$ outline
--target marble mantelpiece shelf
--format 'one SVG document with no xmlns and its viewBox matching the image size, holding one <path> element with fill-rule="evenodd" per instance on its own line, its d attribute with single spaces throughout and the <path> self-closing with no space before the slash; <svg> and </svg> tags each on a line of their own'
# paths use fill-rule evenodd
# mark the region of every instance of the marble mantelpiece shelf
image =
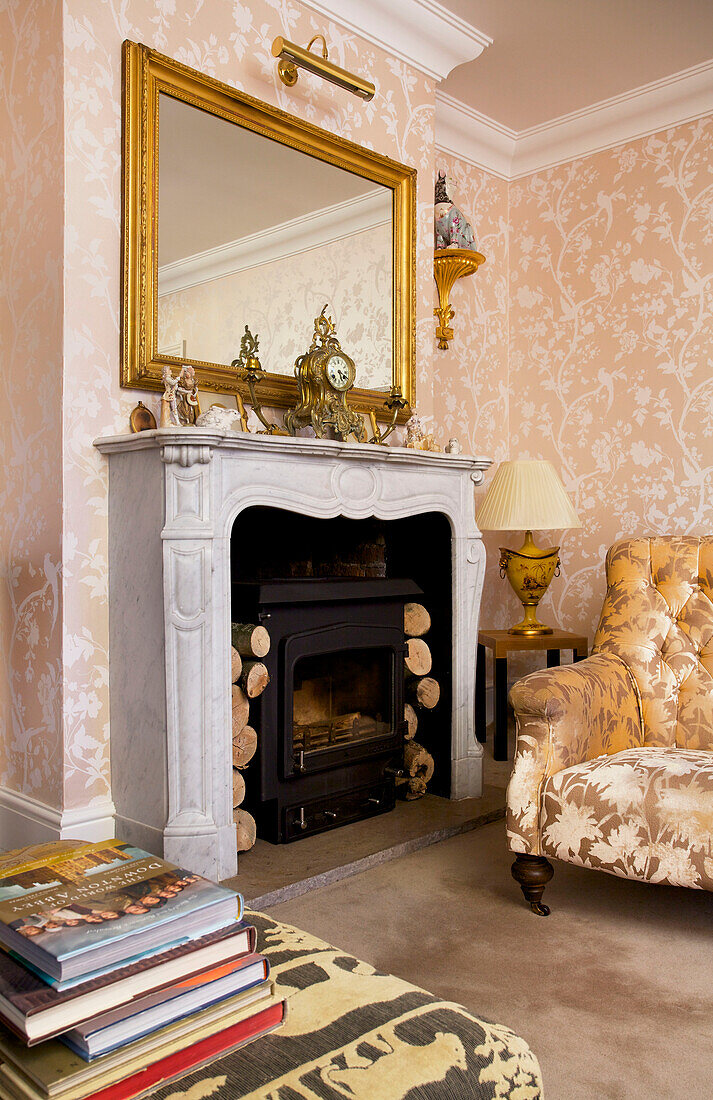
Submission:
<svg viewBox="0 0 713 1100">
<path fill-rule="evenodd" d="M 260 436 L 195 428 L 169 429 L 96 439 L 95 446 L 107 456 L 109 471 L 109 586 L 112 791 L 117 811 L 117 835 L 217 880 L 236 874 L 235 830 L 232 820 L 232 768 L 230 728 L 230 535 L 236 516 L 247 507 L 269 506 L 319 518 L 375 516 L 387 520 L 433 512 L 445 514 L 451 527 L 452 619 L 451 795 L 455 798 L 479 797 L 482 784 L 482 749 L 474 735 L 474 659 L 485 556 L 474 514 L 474 484 L 480 483 L 491 459 L 326 440 Z"/>
<path fill-rule="evenodd" d="M 483 472 L 493 463 L 490 458 L 465 454 L 452 455 L 444 452 L 424 451 L 409 448 L 301 437 L 270 436 L 239 432 L 220 433 L 212 429 L 194 428 L 162 428 L 149 431 L 97 438 L 93 445 L 103 453 L 110 454 L 129 450 L 134 451 L 174 445 L 179 446 L 194 445 L 250 452 L 257 454 L 261 451 L 287 457 L 291 448 L 301 455 L 322 459 L 333 457 L 365 463 L 417 466 L 421 465 L 473 471 L 481 476 L 472 478 L 476 484 L 482 481 Z"/>
</svg>

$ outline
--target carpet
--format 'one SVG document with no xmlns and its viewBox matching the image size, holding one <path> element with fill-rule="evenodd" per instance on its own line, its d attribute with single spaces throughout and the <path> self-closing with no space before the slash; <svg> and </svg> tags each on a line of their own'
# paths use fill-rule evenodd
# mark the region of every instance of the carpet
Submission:
<svg viewBox="0 0 713 1100">
<path fill-rule="evenodd" d="M 269 915 L 304 927 L 378 967 L 461 1004 L 476 1016 L 499 1020 L 525 1039 L 540 1061 L 546 1100 L 704 1100 L 713 1095 L 713 893 L 634 882 L 560 863 L 545 895 L 553 913 L 545 919 L 531 913 L 512 878 L 502 822 L 497 822 L 270 909 Z"/>
</svg>

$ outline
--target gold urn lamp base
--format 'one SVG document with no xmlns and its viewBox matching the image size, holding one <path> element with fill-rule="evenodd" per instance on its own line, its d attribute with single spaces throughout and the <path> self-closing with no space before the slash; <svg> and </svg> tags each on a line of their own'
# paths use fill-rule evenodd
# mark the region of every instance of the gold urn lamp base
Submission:
<svg viewBox="0 0 713 1100">
<path fill-rule="evenodd" d="M 541 548 L 534 543 L 531 530 L 527 530 L 523 546 L 516 551 L 500 547 L 500 575 L 507 578 L 511 586 L 523 605 L 524 609 L 524 617 L 520 622 L 509 628 L 509 634 L 536 636 L 553 633 L 552 628 L 540 623 L 536 616 L 536 608 L 554 576 L 559 576 L 559 547 Z"/>
</svg>

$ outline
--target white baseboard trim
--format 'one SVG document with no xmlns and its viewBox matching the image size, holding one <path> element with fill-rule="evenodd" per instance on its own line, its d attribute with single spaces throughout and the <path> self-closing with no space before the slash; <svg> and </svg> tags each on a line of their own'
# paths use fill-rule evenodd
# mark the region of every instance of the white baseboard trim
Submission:
<svg viewBox="0 0 713 1100">
<path fill-rule="evenodd" d="M 90 841 L 99 841 L 113 838 L 115 834 L 114 818 L 115 808 L 111 798 L 103 798 L 87 806 L 60 811 L 26 794 L 0 786 L 0 847 L 6 849 L 61 839 L 76 839 Z"/>
</svg>

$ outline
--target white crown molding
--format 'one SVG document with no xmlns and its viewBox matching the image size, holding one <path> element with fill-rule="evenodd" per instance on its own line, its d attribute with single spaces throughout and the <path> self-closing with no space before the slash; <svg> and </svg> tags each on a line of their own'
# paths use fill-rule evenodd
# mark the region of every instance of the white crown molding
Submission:
<svg viewBox="0 0 713 1100">
<path fill-rule="evenodd" d="M 511 180 L 640 138 L 675 125 L 680 125 L 713 112 L 713 59 L 620 95 L 533 127 L 516 131 L 502 125 L 440 91 L 436 91 L 436 145 L 442 151 L 459 157 L 502 178 Z"/>
<path fill-rule="evenodd" d="M 511 178 L 517 132 L 498 123 L 451 96 L 436 90 L 435 132 L 437 148 L 441 151 L 455 156 L 506 180 Z"/>
<path fill-rule="evenodd" d="M 384 189 L 376 189 L 363 195 L 280 224 L 268 229 L 159 267 L 159 292 L 161 297 L 257 266 L 296 255 L 317 247 L 338 242 L 359 233 L 391 223 L 390 203 L 388 213 L 384 210 Z"/>
<path fill-rule="evenodd" d="M 492 42 L 491 38 L 449 11 L 435 0 L 302 0 L 305 4 L 322 16 L 333 19 L 347 29 L 417 69 L 437 82 L 442 80 L 457 66 L 478 57 Z"/>
<path fill-rule="evenodd" d="M 74 839 L 90 841 L 106 840 L 114 837 L 114 805 L 110 798 L 103 798 L 93 802 L 90 806 L 60 811 L 26 794 L 0 786 L 0 831 L 3 847 L 10 848 L 61 839 Z"/>
</svg>

